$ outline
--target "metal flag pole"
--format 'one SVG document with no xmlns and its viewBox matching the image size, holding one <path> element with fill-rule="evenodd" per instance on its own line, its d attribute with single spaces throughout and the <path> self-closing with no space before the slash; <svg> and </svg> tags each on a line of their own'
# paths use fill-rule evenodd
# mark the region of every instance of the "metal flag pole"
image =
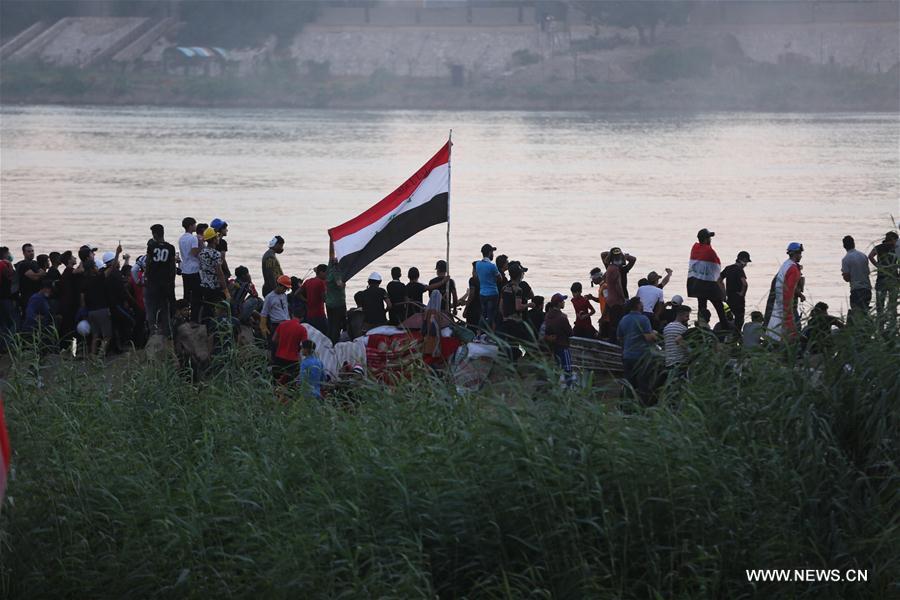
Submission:
<svg viewBox="0 0 900 600">
<path fill-rule="evenodd" d="M 445 293 L 448 309 L 448 313 L 452 314 L 450 291 L 450 213 L 451 183 L 452 179 L 451 175 L 452 151 L 452 127 L 449 132 L 448 139 L 449 148 L 448 149 L 448 190 L 447 213 L 446 247 L 447 281 L 445 289 Z"/>
</svg>

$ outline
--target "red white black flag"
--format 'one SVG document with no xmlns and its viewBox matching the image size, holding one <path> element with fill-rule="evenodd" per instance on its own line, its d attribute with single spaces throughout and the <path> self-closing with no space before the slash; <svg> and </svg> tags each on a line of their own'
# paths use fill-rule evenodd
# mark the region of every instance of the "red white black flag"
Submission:
<svg viewBox="0 0 900 600">
<path fill-rule="evenodd" d="M 378 203 L 354 218 L 328 231 L 344 278 L 348 280 L 385 253 L 422 230 L 448 220 L 450 177 L 450 144 L 449 140 L 430 160 L 397 189 Z"/>
</svg>

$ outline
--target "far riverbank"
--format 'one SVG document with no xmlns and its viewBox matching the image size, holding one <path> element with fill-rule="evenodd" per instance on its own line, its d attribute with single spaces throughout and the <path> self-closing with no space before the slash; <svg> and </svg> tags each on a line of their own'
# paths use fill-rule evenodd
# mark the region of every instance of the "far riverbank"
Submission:
<svg viewBox="0 0 900 600">
<path fill-rule="evenodd" d="M 516 75 L 471 82 L 459 88 L 442 79 L 407 78 L 380 73 L 367 77 L 338 77 L 316 78 L 276 64 L 254 76 L 208 76 L 102 70 L 83 70 L 31 64 L 5 65 L 0 78 L 0 102 L 7 104 L 35 104 L 202 107 L 467 110 L 678 110 L 793 112 L 863 111 L 900 112 L 900 73 L 896 68 L 882 75 L 811 65 L 747 65 L 706 75 L 663 81 L 639 79 L 615 83 L 593 81 L 590 76 L 575 79 L 578 74 L 558 69 L 542 79 Z"/>
</svg>

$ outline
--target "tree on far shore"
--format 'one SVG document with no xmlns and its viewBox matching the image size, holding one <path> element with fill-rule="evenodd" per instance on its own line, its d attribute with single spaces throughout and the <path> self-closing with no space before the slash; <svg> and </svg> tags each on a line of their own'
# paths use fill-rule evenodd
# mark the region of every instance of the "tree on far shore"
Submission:
<svg viewBox="0 0 900 600">
<path fill-rule="evenodd" d="M 589 22 L 598 27 L 602 25 L 624 28 L 636 28 L 642 47 L 655 44 L 656 29 L 660 24 L 671 25 L 684 24 L 691 10 L 690 3 L 680 0 L 623 0 L 604 2 L 589 0 L 576 0 L 571 3 L 573 8 L 583 13 Z"/>
</svg>

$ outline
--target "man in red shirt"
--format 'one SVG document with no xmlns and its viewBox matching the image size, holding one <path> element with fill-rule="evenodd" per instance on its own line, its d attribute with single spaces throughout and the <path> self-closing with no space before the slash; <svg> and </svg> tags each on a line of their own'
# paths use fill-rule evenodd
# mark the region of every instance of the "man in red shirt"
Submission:
<svg viewBox="0 0 900 600">
<path fill-rule="evenodd" d="M 13 294 L 13 283 L 15 279 L 15 272 L 8 247 L 0 247 L 0 349 L 4 348 L 7 340 L 18 329 L 19 312 Z"/>
<path fill-rule="evenodd" d="M 299 354 L 301 343 L 308 338 L 307 330 L 301 323 L 299 318 L 300 308 L 295 306 L 292 311 L 291 318 L 279 324 L 274 333 L 272 340 L 275 350 L 273 361 L 273 375 L 278 383 L 288 383 L 296 379 L 299 374 Z"/>
<path fill-rule="evenodd" d="M 307 306 L 305 322 L 314 327 L 321 332 L 327 335 L 328 331 L 328 321 L 326 315 L 325 303 L 326 285 L 326 279 L 328 267 L 324 264 L 319 264 L 315 270 L 315 277 L 308 278 L 303 284 L 300 289 L 301 298 L 306 302 Z"/>
</svg>

